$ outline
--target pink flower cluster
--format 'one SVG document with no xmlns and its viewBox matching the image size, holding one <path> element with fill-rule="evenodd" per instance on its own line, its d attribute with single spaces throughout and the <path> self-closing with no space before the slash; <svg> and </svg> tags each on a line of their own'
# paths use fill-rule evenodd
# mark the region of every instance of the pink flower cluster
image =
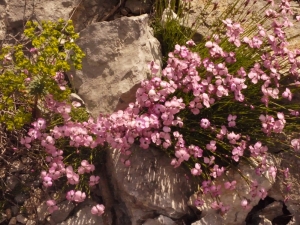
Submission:
<svg viewBox="0 0 300 225">
<path fill-rule="evenodd" d="M 288 50 L 284 29 L 292 26 L 284 15 L 292 12 L 287 1 L 282 0 L 281 9 L 281 14 L 268 8 L 265 15 L 273 21 L 271 30 L 267 31 L 260 25 L 252 36 L 245 36 L 242 25 L 234 22 L 230 19 L 223 20 L 226 30 L 226 36 L 215 35 L 205 43 L 208 57 L 201 59 L 198 54 L 190 50 L 195 44 L 192 40 L 188 41 L 186 46 L 176 45 L 174 51 L 169 53 L 167 65 L 162 71 L 162 77 L 155 77 L 141 82 L 141 86 L 136 93 L 136 101 L 132 103 L 124 110 L 120 110 L 107 116 L 100 115 L 96 120 L 92 119 L 82 123 L 72 121 L 70 116 L 71 105 L 55 101 L 50 94 L 45 100 L 45 107 L 54 113 L 61 114 L 65 123 L 50 130 L 46 130 L 46 121 L 41 118 L 32 124 L 33 128 L 29 129 L 28 136 L 21 139 L 21 143 L 30 148 L 33 141 L 39 141 L 48 155 L 46 160 L 49 165 L 48 171 L 42 171 L 41 178 L 45 187 L 51 187 L 54 181 L 65 176 L 70 185 L 77 185 L 83 175 L 90 174 L 95 171 L 95 165 L 84 159 L 77 168 L 64 164 L 64 151 L 55 146 L 59 139 L 69 139 L 69 145 L 77 148 L 88 147 L 92 149 L 107 143 L 113 148 L 118 149 L 122 154 L 121 162 L 130 167 L 131 147 L 134 143 L 139 145 L 142 149 L 148 149 L 151 144 L 172 152 L 171 165 L 175 168 L 188 161 L 193 161 L 190 171 L 193 176 L 201 176 L 206 175 L 206 180 L 202 182 L 201 189 L 204 194 L 216 197 L 220 196 L 223 190 L 234 190 L 237 184 L 236 180 L 224 182 L 224 185 L 216 185 L 214 180 L 223 175 L 226 171 L 225 167 L 217 163 L 222 159 L 231 163 L 237 163 L 248 153 L 259 164 L 255 170 L 258 175 L 268 174 L 275 179 L 277 171 L 276 167 L 267 163 L 268 148 L 262 142 L 251 140 L 251 134 L 247 136 L 246 131 L 239 129 L 239 121 L 244 118 L 236 112 L 230 114 L 226 113 L 222 122 L 210 118 L 202 113 L 224 98 L 230 98 L 234 102 L 251 109 L 268 108 L 272 101 L 282 98 L 292 101 L 292 87 L 281 87 L 281 71 L 285 69 L 290 72 L 289 78 L 299 85 L 300 50 Z M 289 118 L 299 116 L 299 111 L 287 108 L 291 115 L 285 114 L 284 110 L 272 114 L 263 110 L 257 120 L 262 126 L 262 132 L 268 136 L 283 132 Z M 259 60 L 247 68 L 240 66 L 232 67 L 237 61 L 235 50 L 241 48 L 248 48 L 262 51 Z M 258 86 L 261 91 L 257 96 L 261 95 L 260 105 L 252 106 L 252 99 L 246 96 L 245 92 L 249 86 Z M 263 199 L 267 196 L 266 190 L 253 180 L 249 195 Z M 71 190 L 66 194 L 67 199 L 78 203 L 84 201 L 87 195 L 79 190 Z M 224 213 L 228 211 L 230 207 L 221 202 L 215 202 L 210 206 Z M 92 214 L 100 215 L 104 213 L 104 205 L 97 205 L 92 208 Z M 300 151 L 300 139 L 293 139 L 290 144 L 296 151 Z M 89 185 L 93 186 L 99 183 L 99 176 L 91 175 L 89 179 Z M 152 61 L 148 68 L 155 74 L 161 69 Z M 221 44 L 227 41 L 231 47 L 229 51 L 225 51 Z M 241 206 L 246 209 L 248 205 L 248 199 L 241 199 Z M 56 78 L 59 85 L 63 84 L 61 80 L 62 75 L 58 73 Z M 49 202 L 50 211 L 56 210 L 55 203 Z M 192 137 L 205 137 L 205 144 L 198 140 Z M 199 197 L 196 204 L 200 205 L 204 202 Z M 227 148 L 226 154 L 223 149 Z M 265 51 L 260 48 L 264 46 Z M 188 131 L 191 137 L 187 136 Z"/>
</svg>

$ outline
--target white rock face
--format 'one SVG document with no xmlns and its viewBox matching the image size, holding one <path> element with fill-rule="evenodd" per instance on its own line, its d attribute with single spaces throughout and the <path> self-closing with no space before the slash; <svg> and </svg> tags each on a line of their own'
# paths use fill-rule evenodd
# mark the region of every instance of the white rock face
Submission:
<svg viewBox="0 0 300 225">
<path fill-rule="evenodd" d="M 160 45 L 157 39 L 152 36 L 152 31 L 148 24 L 148 15 L 142 15 L 137 17 L 125 17 L 109 22 L 94 23 L 85 29 L 80 33 L 80 37 L 77 43 L 81 48 L 85 52 L 86 56 L 83 60 L 83 67 L 82 71 L 76 71 L 73 73 L 74 79 L 74 86 L 78 91 L 79 96 L 83 99 L 92 116 L 96 117 L 101 113 L 110 113 L 117 110 L 126 108 L 130 102 L 135 102 L 135 93 L 141 81 L 147 78 L 150 74 L 148 67 L 149 63 L 154 60 L 159 65 L 161 61 Z"/>
<path fill-rule="evenodd" d="M 237 183 L 235 190 L 228 190 L 222 187 L 222 193 L 219 199 L 220 202 L 227 206 L 230 206 L 230 210 L 226 214 L 221 217 L 219 216 L 219 212 L 211 208 L 211 204 L 216 200 L 208 195 L 204 195 L 200 198 L 205 202 L 201 207 L 196 208 L 202 212 L 201 216 L 204 216 L 203 220 L 208 224 L 233 225 L 241 225 L 245 220 L 248 214 L 253 207 L 258 204 L 260 198 L 256 197 L 254 198 L 249 194 L 250 190 L 250 186 L 242 176 L 235 169 L 230 169 L 227 174 L 216 179 L 216 185 L 220 185 L 223 186 L 225 181 L 231 181 L 235 180 Z M 263 187 L 267 191 L 271 188 L 275 181 L 270 177 L 266 174 L 265 176 L 260 176 L 256 175 L 255 170 L 249 163 L 240 162 L 238 166 L 239 171 L 241 171 L 245 177 L 251 180 L 257 180 L 259 187 Z M 245 209 L 241 207 L 241 201 L 244 199 L 248 199 L 249 204 L 249 208 Z M 193 195 L 191 198 L 189 203 L 193 206 L 193 204 L 197 196 Z M 268 158 L 268 165 L 274 164 L 273 158 Z M 210 222 L 208 218 L 213 219 Z M 210 214 L 215 215 L 210 217 Z M 205 224 L 204 222 L 199 224 Z M 203 222 L 202 220 L 199 221 Z"/>
<path fill-rule="evenodd" d="M 114 192 L 126 205 L 132 224 L 138 224 L 137 221 L 150 211 L 163 215 L 173 219 L 177 219 L 189 213 L 189 209 L 187 203 L 189 194 L 197 190 L 197 182 L 188 182 L 185 175 L 190 172 L 180 168 L 175 169 L 170 164 L 170 159 L 160 150 L 150 148 L 146 150 L 141 149 L 137 146 L 132 146 L 133 154 L 130 159 L 131 163 L 131 167 L 125 167 L 123 163 L 119 160 L 120 156 L 119 152 L 115 150 L 108 151 L 107 164 L 107 168 L 113 184 Z M 137 211 L 140 215 L 137 217 Z"/>
<path fill-rule="evenodd" d="M 6 18 L 5 20 L 7 29 L 12 29 L 18 27 L 23 26 L 24 19 L 29 19 L 32 17 L 33 13 L 37 19 L 42 20 L 47 20 L 56 21 L 60 18 L 67 19 L 69 18 L 69 14 L 72 10 L 75 5 L 76 5 L 76 1 L 72 0 L 56 0 L 52 1 L 46 0 L 41 0 L 37 1 L 33 0 L 22 1 L 16 0 L 8 0 L 6 7 Z"/>
</svg>

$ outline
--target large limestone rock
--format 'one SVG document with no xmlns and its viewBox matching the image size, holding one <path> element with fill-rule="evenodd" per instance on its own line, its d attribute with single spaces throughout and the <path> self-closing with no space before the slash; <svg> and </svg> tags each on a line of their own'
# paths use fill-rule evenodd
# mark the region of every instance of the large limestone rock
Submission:
<svg viewBox="0 0 300 225">
<path fill-rule="evenodd" d="M 6 18 L 5 20 L 7 29 L 11 29 L 18 28 L 24 24 L 26 20 L 35 18 L 39 20 L 47 20 L 56 21 L 60 18 L 67 19 L 69 18 L 69 14 L 73 9 L 76 5 L 78 0 L 38 0 L 40 1 L 32 0 L 21 1 L 19 0 L 8 0 L 6 7 Z M 1 6 L 1 0 L 0 3 Z"/>
<path fill-rule="evenodd" d="M 170 218 L 177 219 L 191 212 L 188 206 L 188 198 L 193 192 L 197 190 L 197 182 L 192 180 L 187 180 L 186 174 L 190 172 L 180 167 L 175 169 L 170 164 L 170 159 L 162 151 L 152 148 L 145 150 L 141 149 L 137 146 L 132 147 L 133 154 L 130 159 L 131 163 L 131 167 L 125 167 L 123 163 L 120 160 L 120 153 L 116 150 L 112 150 L 108 152 L 107 161 L 107 167 L 113 186 L 116 200 L 117 198 L 124 202 L 127 208 L 128 214 L 131 218 L 132 225 L 139 224 L 149 218 L 151 214 L 159 214 L 164 215 Z"/>
<path fill-rule="evenodd" d="M 94 23 L 85 29 L 80 33 L 80 38 L 77 43 L 87 55 L 83 60 L 83 67 L 82 71 L 76 71 L 73 73 L 74 79 L 74 87 L 78 90 L 78 94 L 81 96 L 92 116 L 96 117 L 101 113 L 110 113 L 117 110 L 126 108 L 130 102 L 135 101 L 135 94 L 140 82 L 150 76 L 150 72 L 147 65 L 153 60 L 160 64 L 161 59 L 160 46 L 158 40 L 153 37 L 152 30 L 148 25 L 148 15 L 142 15 L 137 17 L 125 17 L 109 22 Z"/>
</svg>

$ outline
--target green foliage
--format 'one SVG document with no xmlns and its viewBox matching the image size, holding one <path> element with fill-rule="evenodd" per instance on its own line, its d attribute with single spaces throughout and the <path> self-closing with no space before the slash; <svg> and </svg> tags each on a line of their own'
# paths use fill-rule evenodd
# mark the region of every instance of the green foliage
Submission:
<svg viewBox="0 0 300 225">
<path fill-rule="evenodd" d="M 28 21 L 25 28 L 24 33 L 26 39 L 23 43 L 13 46 L 6 46 L 1 50 L 0 59 L 1 63 L 0 86 L 1 84 L 0 95 L 0 122 L 6 124 L 8 130 L 19 129 L 25 124 L 30 122 L 32 117 L 36 117 L 38 106 L 38 102 L 43 99 L 45 95 L 52 94 L 55 100 L 62 101 L 67 99 L 70 93 L 69 87 L 61 88 L 55 79 L 57 71 L 63 73 L 70 70 L 72 65 L 77 69 L 81 69 L 82 58 L 85 56 L 81 49 L 74 42 L 79 36 L 75 31 L 71 20 L 66 22 L 61 19 L 57 22 L 44 22 L 40 23 Z"/>
<path fill-rule="evenodd" d="M 152 26 L 154 30 L 154 35 L 161 43 L 164 60 L 165 62 L 167 59 L 167 54 L 173 50 L 176 44 L 182 45 L 193 36 L 193 30 L 185 26 L 181 26 L 185 23 L 188 15 L 186 12 L 190 5 L 181 1 L 171 0 L 169 5 L 169 0 L 162 0 L 160 1 L 156 1 L 154 6 L 155 10 L 155 15 L 152 21 Z M 172 11 L 177 13 L 177 18 L 173 18 Z M 165 21 L 162 20 L 162 17 L 164 17 Z"/>
</svg>

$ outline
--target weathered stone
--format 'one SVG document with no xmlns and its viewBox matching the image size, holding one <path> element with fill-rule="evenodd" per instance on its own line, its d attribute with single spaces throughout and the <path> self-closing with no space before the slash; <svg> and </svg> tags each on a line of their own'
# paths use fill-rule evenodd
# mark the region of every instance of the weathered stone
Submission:
<svg viewBox="0 0 300 225">
<path fill-rule="evenodd" d="M 24 207 L 25 207 L 28 214 L 34 215 L 36 214 L 36 210 L 42 209 L 43 208 L 38 208 L 42 206 L 40 205 L 44 198 L 42 190 L 40 188 L 36 188 L 30 196 L 24 203 Z M 41 215 L 44 213 L 40 212 L 40 214 L 38 212 L 38 215 Z"/>
<path fill-rule="evenodd" d="M 213 225 L 211 224 L 216 225 L 223 225 L 223 220 L 221 216 L 217 214 L 209 214 L 205 216 L 200 220 L 193 223 L 191 224 L 194 225 Z"/>
<path fill-rule="evenodd" d="M 74 9 L 71 14 L 71 18 L 74 24 L 75 29 L 78 33 L 79 32 L 88 26 L 93 23 L 98 22 L 104 21 L 104 20 L 116 6 L 117 5 L 119 4 L 120 0 L 83 0 L 79 2 L 79 3 Z"/>
<path fill-rule="evenodd" d="M 36 222 L 33 220 L 28 220 L 26 224 L 27 225 L 36 225 Z"/>
<path fill-rule="evenodd" d="M 222 225 L 239 225 L 243 223 L 252 207 L 254 207 L 261 200 L 257 197 L 252 197 L 250 193 L 250 187 L 246 180 L 237 171 L 237 170 L 231 169 L 224 176 L 218 177 L 215 181 L 215 186 L 221 185 L 223 188 L 225 181 L 231 181 L 235 180 L 237 182 L 236 189 L 233 191 L 228 189 L 222 188 L 222 194 L 219 196 L 218 200 L 226 206 L 230 206 L 229 210 L 226 214 L 222 216 Z M 272 177 L 267 174 L 264 176 L 258 176 L 256 173 L 254 168 L 248 163 L 241 161 L 238 166 L 239 171 L 243 171 L 243 176 L 251 180 L 256 180 L 258 183 L 260 188 L 264 188 L 267 192 L 271 188 L 274 181 Z M 211 204 L 217 200 L 208 195 L 202 195 L 201 198 L 204 202 L 204 204 L 196 208 L 201 211 L 201 215 L 205 217 L 206 215 L 213 214 L 218 214 L 219 212 L 211 208 Z M 241 204 L 241 199 L 252 199 L 249 202 L 249 208 L 242 209 Z M 193 207 L 193 204 L 198 196 L 196 194 L 191 197 L 189 204 Z M 270 157 L 267 160 L 268 165 L 274 165 L 274 159 Z"/>
<path fill-rule="evenodd" d="M 60 209 L 54 212 L 53 212 L 51 216 L 54 222 L 55 221 L 56 223 L 60 223 L 62 222 L 68 217 L 70 213 L 75 207 L 74 203 L 69 201 L 63 201 L 62 203 L 58 204 L 58 208 Z"/>
<path fill-rule="evenodd" d="M 20 207 L 16 205 L 15 205 L 11 207 L 11 212 L 13 216 L 15 216 L 19 213 Z"/>
<path fill-rule="evenodd" d="M 145 13 L 149 13 L 151 8 L 151 4 L 150 0 L 127 0 L 125 4 L 125 6 L 129 8 L 132 13 L 136 15 L 140 15 Z"/>
<path fill-rule="evenodd" d="M 163 225 L 176 225 L 176 224 L 173 220 L 168 217 L 161 215 L 155 219 L 158 221 Z"/>
<path fill-rule="evenodd" d="M 12 164 L 10 170 L 11 173 L 18 172 L 24 169 L 25 166 L 24 165 L 20 160 L 14 160 Z"/>
<path fill-rule="evenodd" d="M 112 180 L 113 187 L 117 199 L 121 199 L 126 205 L 132 224 L 137 224 L 138 217 L 141 219 L 145 214 L 149 214 L 151 211 L 175 219 L 179 218 L 186 214 L 189 214 L 189 208 L 187 204 L 189 194 L 196 190 L 197 190 L 197 182 L 192 181 L 188 182 L 185 174 L 190 172 L 180 167 L 175 169 L 170 164 L 170 159 L 160 150 L 150 148 L 147 150 L 140 149 L 140 147 L 133 145 L 131 149 L 133 153 L 130 159 L 131 165 L 128 169 L 120 160 L 121 154 L 116 150 L 110 150 L 107 154 L 107 168 Z M 140 215 L 137 217 L 137 209 Z"/>
<path fill-rule="evenodd" d="M 79 209 L 80 210 L 76 212 L 74 216 L 72 216 L 68 219 L 65 221 L 61 223 L 56 224 L 58 225 L 75 225 L 73 224 L 80 225 L 104 225 L 102 217 L 95 215 L 91 214 L 91 208 L 98 203 L 94 202 L 88 200 L 87 202 L 86 200 L 84 206 Z"/>
<path fill-rule="evenodd" d="M 144 225 L 176 225 L 176 222 L 169 218 L 165 216 L 161 215 L 158 217 L 153 219 L 149 219 L 142 224 Z"/>
<path fill-rule="evenodd" d="M 6 26 L 10 29 L 17 28 L 23 26 L 26 20 L 34 18 L 34 17 L 41 21 L 41 20 L 45 20 L 56 21 L 60 18 L 65 19 L 65 20 L 69 18 L 69 14 L 72 10 L 76 3 L 76 1 L 72 0 L 65 0 L 61 1 L 61 0 L 54 1 L 42 0 L 38 1 L 32 0 L 21 1 L 17 0 L 10 0 L 7 2 L 6 15 Z"/>
<path fill-rule="evenodd" d="M 278 201 L 275 201 L 267 206 L 259 212 L 257 213 L 259 218 L 261 216 L 262 216 L 268 220 L 271 221 L 275 218 L 281 215 L 283 215 L 283 210 L 282 212 L 283 207 L 283 203 Z"/>
<path fill-rule="evenodd" d="M 82 71 L 76 71 L 72 72 L 74 79 L 74 87 L 78 90 L 78 94 L 84 101 L 88 110 L 89 110 L 93 117 L 97 117 L 101 113 L 110 113 L 117 110 L 126 108 L 130 102 L 135 101 L 135 93 L 141 81 L 147 78 L 151 74 L 147 66 L 153 59 L 156 63 L 161 64 L 160 44 L 152 35 L 152 31 L 148 24 L 148 15 L 142 15 L 137 17 L 125 17 L 109 22 L 94 23 L 80 33 L 80 37 L 77 42 L 86 54 L 86 56 L 83 60 L 83 67 Z"/>
<path fill-rule="evenodd" d="M 79 102 L 83 107 L 85 105 L 84 101 L 79 97 L 81 96 L 79 96 L 75 93 L 71 93 L 69 99 L 71 100 L 69 101 L 74 101 Z"/>
<path fill-rule="evenodd" d="M 1 213 L 0 218 L 0 223 L 4 222 L 6 219 L 7 219 L 5 214 Z"/>
<path fill-rule="evenodd" d="M 18 214 L 16 218 L 18 222 L 22 224 L 27 224 L 25 223 L 29 220 L 21 214 L 19 214 L 19 216 Z"/>
<path fill-rule="evenodd" d="M 262 216 L 260 217 L 260 221 L 258 225 L 272 225 L 272 222 L 266 218 Z"/>
<path fill-rule="evenodd" d="M 40 220 L 40 222 L 44 221 L 49 214 L 48 210 L 48 206 L 47 206 L 46 202 L 43 202 L 42 204 L 37 207 L 37 218 L 39 222 Z"/>
<path fill-rule="evenodd" d="M 16 225 L 17 224 L 17 220 L 16 217 L 12 217 L 9 222 L 8 225 Z"/>
<path fill-rule="evenodd" d="M 6 180 L 6 183 L 9 189 L 12 190 L 16 187 L 16 185 L 20 183 L 20 181 L 16 176 L 12 175 L 13 176 L 8 176 Z"/>
<path fill-rule="evenodd" d="M 1 214 L 4 215 L 6 218 L 7 219 L 9 220 L 12 216 L 12 210 L 9 208 L 8 207 L 5 211 L 5 214 Z"/>
<path fill-rule="evenodd" d="M 4 39 L 6 35 L 6 27 L 5 23 L 6 7 L 6 2 L 2 0 L 1 2 L 0 0 L 0 40 L 4 40 Z"/>
<path fill-rule="evenodd" d="M 290 153 L 283 153 L 277 156 L 281 159 L 281 164 L 277 166 L 279 171 L 286 170 L 284 169 L 289 168 L 290 175 L 286 181 L 287 183 L 291 184 L 290 191 L 287 191 L 287 187 L 283 182 L 285 179 L 283 173 L 278 173 L 277 178 L 275 183 L 269 192 L 268 195 L 278 201 L 284 201 L 288 197 L 288 201 L 285 201 L 286 206 L 289 211 L 294 217 L 296 224 L 300 224 L 300 177 L 299 168 L 300 162 L 299 158 L 300 154 L 298 153 L 292 152 Z"/>
<path fill-rule="evenodd" d="M 19 204 L 23 204 L 25 201 L 27 199 L 25 194 L 24 193 L 21 193 L 17 194 L 14 198 L 15 202 Z"/>
</svg>

